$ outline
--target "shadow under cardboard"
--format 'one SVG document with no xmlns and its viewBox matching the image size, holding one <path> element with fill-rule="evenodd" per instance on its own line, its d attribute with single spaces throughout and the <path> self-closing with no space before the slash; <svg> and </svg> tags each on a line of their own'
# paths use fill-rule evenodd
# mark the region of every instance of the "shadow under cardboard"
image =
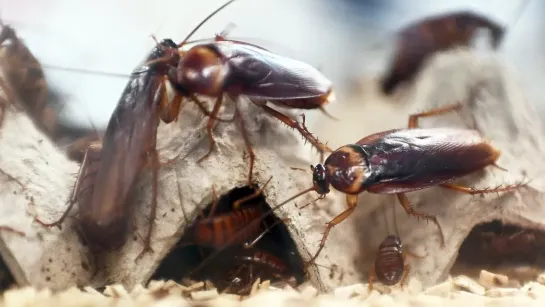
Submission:
<svg viewBox="0 0 545 307">
<path fill-rule="evenodd" d="M 239 293 L 248 291 L 252 284 L 258 276 L 262 280 L 280 281 L 272 265 L 255 261 L 248 261 L 246 270 L 240 269 L 245 267 L 238 256 L 245 253 L 243 246 L 230 246 L 224 249 L 215 250 L 211 248 L 204 248 L 197 245 L 183 245 L 175 247 L 163 260 L 149 280 L 174 280 L 180 282 L 187 279 L 200 281 L 209 280 L 221 291 L 225 290 Z M 253 248 L 257 250 L 279 258 L 287 270 L 281 274 L 285 277 L 294 277 L 296 285 L 303 283 L 306 277 L 302 259 L 284 223 L 280 222 L 259 240 Z M 214 216 L 232 212 L 232 204 L 238 199 L 251 195 L 256 191 L 257 187 L 253 188 L 247 186 L 235 188 L 219 197 Z M 260 206 L 262 212 L 270 211 L 270 207 L 262 195 L 242 205 Z M 279 220 L 275 215 L 269 215 L 263 222 L 267 225 L 272 225 Z M 209 216 L 212 203 L 202 210 L 203 217 Z M 182 236 L 178 244 L 187 243 L 188 239 Z"/>
</svg>

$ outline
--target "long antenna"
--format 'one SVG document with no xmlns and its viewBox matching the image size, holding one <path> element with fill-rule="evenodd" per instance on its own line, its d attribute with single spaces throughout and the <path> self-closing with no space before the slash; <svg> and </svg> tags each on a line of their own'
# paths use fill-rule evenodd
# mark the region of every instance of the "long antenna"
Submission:
<svg viewBox="0 0 545 307">
<path fill-rule="evenodd" d="M 130 76 L 131 75 L 121 73 L 107 72 L 102 71 L 90 70 L 78 68 L 70 68 L 47 64 L 41 64 L 42 67 L 46 69 L 52 69 L 56 70 L 73 72 L 80 73 L 89 74 L 104 75 L 108 76 L 117 77 L 129 78 Z"/>
<path fill-rule="evenodd" d="M 215 15 L 230 4 L 237 0 L 230 0 L 218 8 L 210 14 L 195 27 L 178 46 L 178 47 L 182 47 L 197 30 L 212 17 Z"/>
</svg>

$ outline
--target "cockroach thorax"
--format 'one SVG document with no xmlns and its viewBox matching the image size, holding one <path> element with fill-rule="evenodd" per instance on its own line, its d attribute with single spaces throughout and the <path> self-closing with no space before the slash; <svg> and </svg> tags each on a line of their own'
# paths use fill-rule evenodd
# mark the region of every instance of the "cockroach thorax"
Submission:
<svg viewBox="0 0 545 307">
<path fill-rule="evenodd" d="M 368 173 L 368 167 L 366 158 L 366 154 L 361 146 L 357 145 L 345 145 L 336 150 L 328 157 L 324 163 L 326 170 L 326 176 L 330 184 L 336 189 L 345 193 L 352 194 L 358 194 L 362 191 L 364 182 Z"/>
<path fill-rule="evenodd" d="M 185 87 L 191 89 L 196 93 L 215 97 L 221 94 L 226 76 L 229 68 L 221 60 L 221 58 L 216 51 L 206 46 L 196 46 L 187 51 L 180 60 L 178 67 L 177 81 Z"/>
</svg>

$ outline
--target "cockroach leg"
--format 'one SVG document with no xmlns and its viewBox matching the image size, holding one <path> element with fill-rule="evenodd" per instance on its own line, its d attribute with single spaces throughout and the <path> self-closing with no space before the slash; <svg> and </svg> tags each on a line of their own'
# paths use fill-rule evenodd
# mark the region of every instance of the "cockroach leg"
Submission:
<svg viewBox="0 0 545 307">
<path fill-rule="evenodd" d="M 507 192 L 515 190 L 526 185 L 527 184 L 521 183 L 509 185 L 501 186 L 495 188 L 483 189 L 477 189 L 454 184 L 446 183 L 439 185 L 444 188 L 450 189 L 458 192 L 467 194 L 472 195 L 479 195 L 493 193 Z"/>
<path fill-rule="evenodd" d="M 212 112 L 212 116 L 210 116 L 207 124 L 207 128 L 206 128 L 209 141 L 209 149 L 207 153 L 196 162 L 200 163 L 209 156 L 212 152 L 215 146 L 215 141 L 212 134 L 215 121 L 215 118 L 219 112 L 221 106 L 223 101 L 223 97 L 221 94 L 216 101 Z"/>
<path fill-rule="evenodd" d="M 408 126 L 410 129 L 414 128 L 418 128 L 418 119 L 422 118 L 423 117 L 431 117 L 454 111 L 456 111 L 462 108 L 462 104 L 460 103 L 454 103 L 456 104 L 451 104 L 424 112 L 419 113 L 411 114 L 409 118 Z"/>
<path fill-rule="evenodd" d="M 283 219 L 279 219 L 279 220 L 274 222 L 271 226 L 269 226 L 255 238 L 252 242 L 248 243 L 249 242 L 244 243 L 243 247 L 247 249 L 250 248 L 254 247 L 268 232 L 278 224 L 286 221 Z"/>
<path fill-rule="evenodd" d="M 242 203 L 246 202 L 257 197 L 261 195 L 266 187 L 270 182 L 272 179 L 272 175 L 263 186 L 263 187 L 259 189 L 252 194 L 245 197 L 241 198 L 234 202 L 232 206 L 233 208 L 233 210 L 239 210 Z"/>
<path fill-rule="evenodd" d="M 245 124 L 244 119 L 238 107 L 238 105 L 236 101 L 235 102 L 235 115 L 240 125 L 240 129 L 248 154 L 250 162 L 249 168 L 248 179 L 248 185 L 252 185 L 253 167 L 254 167 L 255 159 L 255 154 L 252 148 L 251 142 L 250 142 L 249 138 Z"/>
<path fill-rule="evenodd" d="M 159 116 L 163 122 L 167 123 L 171 123 L 173 121 L 177 121 L 179 116 L 180 110 L 182 103 L 182 95 L 175 95 L 173 99 L 169 101 L 166 89 L 166 83 L 168 79 L 166 76 L 163 76 L 163 80 L 160 83 L 158 91 L 161 96 L 159 103 Z"/>
<path fill-rule="evenodd" d="M 143 250 L 140 253 L 135 259 L 135 262 L 143 256 L 147 252 L 153 252 L 151 245 L 151 238 L 153 230 L 154 222 L 156 217 L 157 209 L 158 180 L 159 160 L 158 153 L 155 148 L 156 140 L 156 135 L 152 135 L 152 148 L 148 152 L 148 156 L 151 160 L 154 165 L 152 168 L 152 199 L 151 210 L 148 221 L 149 225 L 147 234 L 143 244 L 144 246 Z"/>
<path fill-rule="evenodd" d="M 429 215 L 415 211 L 406 195 L 402 193 L 397 193 L 399 194 L 396 194 L 401 204 L 407 213 L 408 214 L 414 216 L 418 218 L 424 218 L 424 219 L 432 221 L 438 228 L 440 234 L 441 242 L 441 246 L 444 247 L 445 245 L 445 240 L 441 225 L 439 223 L 436 216 Z"/>
<path fill-rule="evenodd" d="M 219 200 L 218 196 L 214 187 L 214 186 L 211 187 L 212 193 L 212 203 L 210 211 L 208 216 L 214 216 Z M 202 218 L 204 218 L 202 215 L 202 210 L 200 213 Z"/>
<path fill-rule="evenodd" d="M 409 264 L 405 264 L 404 267 L 403 274 L 400 281 L 400 286 L 402 290 L 404 287 L 404 282 L 405 282 L 410 270 L 410 266 Z"/>
<path fill-rule="evenodd" d="M 166 76 L 164 76 L 159 89 L 161 97 L 159 104 L 159 115 L 162 120 L 166 123 L 177 122 L 180 112 L 181 107 L 183 102 L 183 95 L 176 95 L 170 102 L 166 90 L 166 83 L 168 79 Z M 204 115 L 221 122 L 234 122 L 234 116 L 229 119 L 224 119 L 217 116 L 217 114 L 212 114 L 198 98 L 194 94 L 190 94 L 189 97 L 191 101 L 193 101 Z"/>
<path fill-rule="evenodd" d="M 34 218 L 34 220 L 43 226 L 48 228 L 56 226 L 60 229 L 62 224 L 68 215 L 74 205 L 77 201 L 81 186 L 83 183 L 86 170 L 89 165 L 90 161 L 90 156 L 97 156 L 102 150 L 102 143 L 98 142 L 93 143 L 86 149 L 82 163 L 79 169 L 77 178 L 74 185 L 70 199 L 68 201 L 68 206 L 62 215 L 57 221 L 50 223 L 46 223 L 42 221 L 37 217 Z"/>
<path fill-rule="evenodd" d="M 213 114 L 209 111 L 207 109 L 204 104 L 198 99 L 196 95 L 192 94 L 189 95 L 191 99 L 205 115 L 215 120 L 222 122 L 233 122 L 237 116 L 233 115 L 230 119 L 226 119 L 218 117 L 217 114 Z"/>
<path fill-rule="evenodd" d="M 308 141 L 319 151 L 322 156 L 324 152 L 332 152 L 334 151 L 322 143 L 307 130 L 306 127 L 304 128 L 298 124 L 298 123 L 287 116 L 265 105 L 259 105 L 264 110 L 270 115 L 276 118 L 284 123 L 290 127 L 295 129 Z"/>
<path fill-rule="evenodd" d="M 8 231 L 16 234 L 23 237 L 26 237 L 26 234 L 23 232 L 19 230 L 13 228 L 9 226 L 0 226 L 0 230 L 4 231 Z"/>
<path fill-rule="evenodd" d="M 368 291 L 372 291 L 373 289 L 373 285 L 374 281 L 376 278 L 376 274 L 374 264 L 375 263 L 371 264 L 371 265 L 369 269 L 368 284 Z"/>
<path fill-rule="evenodd" d="M 320 253 L 324 247 L 329 234 L 332 228 L 342 222 L 351 215 L 357 205 L 358 195 L 354 195 L 346 194 L 346 201 L 349 208 L 338 215 L 333 219 L 329 222 L 327 224 L 319 246 L 318 250 L 315 254 L 307 263 L 308 266 L 313 263 Z"/>
</svg>

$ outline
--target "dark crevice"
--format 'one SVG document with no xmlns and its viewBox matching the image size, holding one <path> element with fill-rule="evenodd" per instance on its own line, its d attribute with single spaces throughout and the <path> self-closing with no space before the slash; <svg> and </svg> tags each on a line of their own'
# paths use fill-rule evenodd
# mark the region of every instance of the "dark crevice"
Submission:
<svg viewBox="0 0 545 307">
<path fill-rule="evenodd" d="M 514 279 L 524 282 L 535 278 L 537 273 L 545 269 L 545 231 L 525 228 L 519 226 L 502 223 L 499 219 L 491 222 L 479 224 L 475 226 L 466 238 L 460 248 L 458 257 L 451 271 L 452 274 L 464 274 L 473 276 L 478 274 L 481 270 L 485 270 L 496 273 L 505 274 Z"/>
<path fill-rule="evenodd" d="M 230 245 L 220 249 L 195 245 L 189 236 L 194 235 L 187 227 L 177 246 L 166 256 L 153 275 L 150 280 L 173 280 L 182 283 L 187 280 L 198 281 L 209 281 L 221 292 L 241 294 L 247 294 L 255 280 L 259 277 L 262 281 L 267 280 L 273 282 L 288 283 L 295 287 L 305 281 L 305 273 L 302 259 L 285 225 L 274 214 L 270 214 L 261 223 L 261 232 L 276 223 L 252 248 L 244 248 L 243 244 Z M 235 188 L 219 197 L 213 217 L 233 212 L 233 203 L 237 200 L 254 194 L 259 187 L 246 187 Z M 262 195 L 242 204 L 240 209 L 249 208 L 257 208 L 261 214 L 271 209 Z M 197 217 L 194 222 L 210 217 L 212 202 L 202 210 L 202 215 Z M 265 254 L 268 258 L 267 263 L 258 262 L 256 256 L 263 260 Z M 272 263 L 279 263 L 273 267 Z M 254 237 L 247 241 L 252 241 Z"/>
<path fill-rule="evenodd" d="M 16 287 L 17 285 L 13 276 L 11 272 L 6 264 L 2 258 L 0 256 L 0 292 L 3 292 L 13 287 Z"/>
</svg>

